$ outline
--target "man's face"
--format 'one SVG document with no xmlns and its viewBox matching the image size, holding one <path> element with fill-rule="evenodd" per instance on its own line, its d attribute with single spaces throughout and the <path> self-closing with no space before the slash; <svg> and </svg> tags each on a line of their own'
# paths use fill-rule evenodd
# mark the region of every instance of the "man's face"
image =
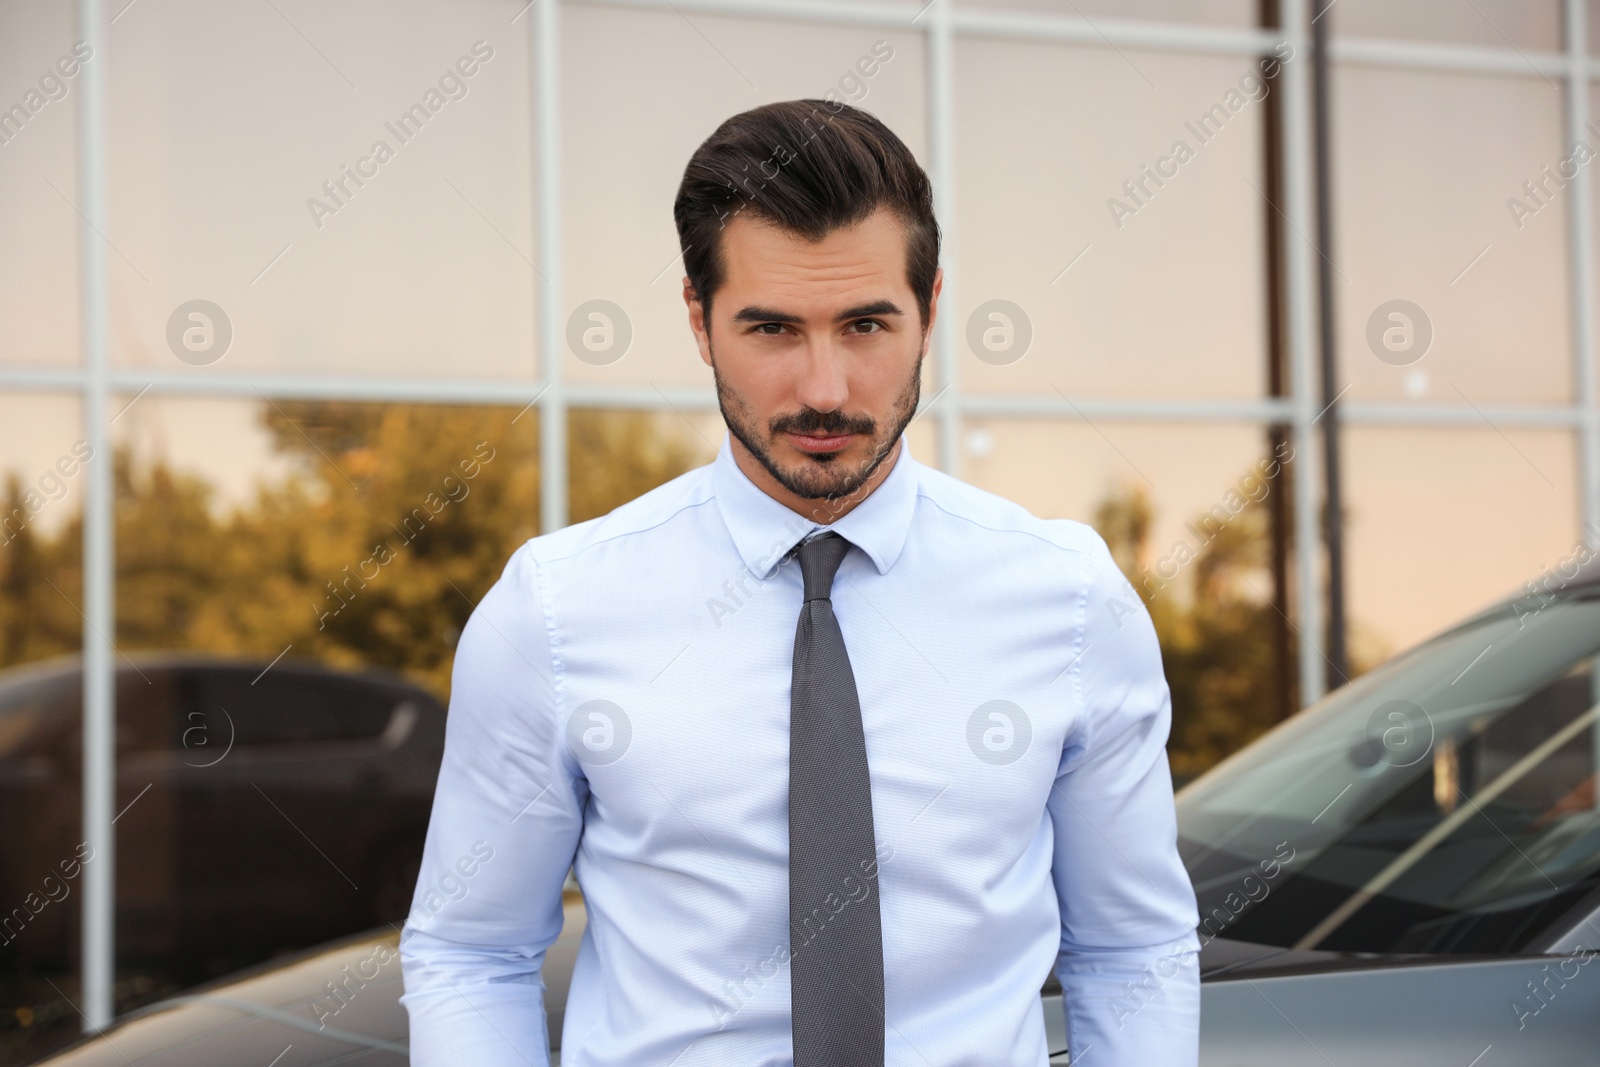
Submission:
<svg viewBox="0 0 1600 1067">
<path fill-rule="evenodd" d="M 772 495 L 799 511 L 805 502 L 851 496 L 872 480 L 916 412 L 921 364 L 936 313 L 943 272 L 936 275 L 928 329 L 923 328 L 906 274 L 906 235 L 891 211 L 881 208 L 856 227 L 834 231 L 814 244 L 749 215 L 736 215 L 721 234 L 726 279 L 714 295 L 711 322 L 685 279 L 685 298 L 702 357 L 713 370 L 722 414 L 735 440 L 736 460 Z M 753 472 L 739 446 L 757 466 Z"/>
</svg>

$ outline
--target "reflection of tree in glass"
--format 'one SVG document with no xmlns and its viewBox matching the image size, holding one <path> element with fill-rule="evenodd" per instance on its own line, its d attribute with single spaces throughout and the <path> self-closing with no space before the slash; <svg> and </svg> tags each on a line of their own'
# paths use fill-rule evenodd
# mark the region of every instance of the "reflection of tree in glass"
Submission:
<svg viewBox="0 0 1600 1067">
<path fill-rule="evenodd" d="M 115 459 L 117 589 L 115 641 L 119 650 L 181 648 L 274 658 L 292 643 L 294 654 L 346 666 L 387 666 L 403 671 L 445 696 L 454 643 L 474 604 L 497 578 L 513 550 L 539 529 L 538 410 L 517 408 L 279 401 L 261 408 L 261 419 L 292 469 L 281 481 L 260 487 L 254 501 L 222 518 L 213 515 L 211 485 L 162 461 L 144 464 L 120 449 Z M 75 516 L 57 535 L 45 536 L 24 528 L 0 555 L 0 666 L 79 649 L 82 621 L 81 519 Z M 691 468 L 700 459 L 660 415 L 579 409 L 568 412 L 571 522 L 594 518 Z M 379 570 L 364 564 L 382 543 L 394 554 Z M 7 482 L 3 499 L 15 502 L 22 491 L 14 477 Z"/>
<path fill-rule="evenodd" d="M 116 456 L 117 643 L 119 650 L 181 648 L 274 657 L 285 649 L 340 665 L 380 665 L 403 670 L 444 696 L 455 637 L 516 546 L 538 531 L 537 409 L 497 408 L 278 401 L 260 415 L 293 470 L 285 479 L 260 489 L 253 503 L 220 520 L 212 516 L 210 485 L 162 462 L 142 466 L 123 451 Z M 1265 502 L 1250 502 L 1164 585 L 1143 581 L 1151 559 L 1152 505 L 1140 486 L 1118 488 L 1100 503 L 1093 519 L 1124 573 L 1146 601 L 1160 640 L 1175 713 L 1169 754 L 1176 778 L 1187 781 L 1273 725 L 1273 606 L 1261 596 L 1271 589 Z M 76 517 L 52 537 L 25 527 L 0 553 L 0 666 L 78 650 L 82 625 L 81 523 Z M 655 415 L 577 409 L 569 412 L 571 520 L 599 516 L 698 463 L 691 448 Z M 494 457 L 467 480 L 459 464 L 477 457 L 479 442 L 488 442 Z M 362 565 L 382 542 L 395 553 L 376 575 Z M 22 490 L 14 477 L 4 488 L 5 508 L 15 507 Z M 1356 674 L 1385 657 L 1371 653 L 1357 658 Z M 437 493 L 433 514 L 424 502 Z"/>
<path fill-rule="evenodd" d="M 1203 541 L 1191 532 L 1186 537 L 1195 555 L 1168 581 L 1152 576 L 1151 555 L 1150 536 L 1154 510 L 1143 487 L 1135 483 L 1118 487 L 1099 502 L 1092 522 L 1149 611 L 1160 642 L 1165 673 L 1172 693 L 1173 723 L 1168 752 L 1175 780 L 1186 782 L 1275 725 L 1273 637 L 1276 611 L 1270 600 L 1271 581 L 1268 497 L 1250 501 L 1221 529 L 1195 522 L 1191 529 L 1207 529 L 1212 537 Z M 1352 678 L 1380 662 L 1389 654 L 1358 629 L 1352 655 Z"/>
</svg>

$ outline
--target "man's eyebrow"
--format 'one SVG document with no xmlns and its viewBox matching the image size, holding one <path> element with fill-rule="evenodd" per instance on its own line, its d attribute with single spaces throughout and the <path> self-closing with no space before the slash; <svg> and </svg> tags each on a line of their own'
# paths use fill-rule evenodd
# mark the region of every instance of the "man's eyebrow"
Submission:
<svg viewBox="0 0 1600 1067">
<path fill-rule="evenodd" d="M 903 310 L 891 300 L 882 299 L 846 309 L 833 317 L 836 323 L 872 316 L 903 315 Z M 803 321 L 801 317 L 788 312 L 756 306 L 745 306 L 732 316 L 734 322 L 745 322 L 764 323 L 768 322 L 789 323 L 799 323 Z"/>
</svg>

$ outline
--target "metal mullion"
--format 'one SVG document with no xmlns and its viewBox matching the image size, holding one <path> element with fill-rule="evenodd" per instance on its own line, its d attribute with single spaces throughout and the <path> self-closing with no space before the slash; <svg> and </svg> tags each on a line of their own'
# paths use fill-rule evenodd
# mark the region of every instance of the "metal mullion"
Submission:
<svg viewBox="0 0 1600 1067">
<path fill-rule="evenodd" d="M 952 0 L 935 0 L 930 12 L 927 33 L 927 107 L 929 131 L 930 174 L 937 220 L 941 230 L 941 264 L 944 271 L 932 342 L 939 383 L 936 399 L 942 404 L 937 414 L 937 461 L 940 469 L 953 477 L 960 477 L 961 461 L 959 441 L 962 413 L 954 315 L 958 311 L 956 222 L 953 87 L 954 45 L 950 11 Z"/>
<path fill-rule="evenodd" d="M 1296 628 L 1299 645 L 1299 704 L 1306 706 L 1321 698 L 1326 687 L 1325 661 L 1319 645 L 1323 624 L 1318 551 L 1317 444 L 1314 432 L 1316 377 L 1314 373 L 1315 341 L 1314 250 L 1303 235 L 1314 232 L 1312 212 L 1310 125 L 1310 72 L 1302 62 L 1283 66 L 1284 174 L 1284 215 L 1290 226 L 1283 236 L 1286 274 L 1288 366 L 1292 412 L 1291 429 L 1299 470 L 1293 481 Z M 1284 32 L 1298 56 L 1309 46 L 1307 0 L 1290 0 L 1283 6 Z"/>
<path fill-rule="evenodd" d="M 1269 50 L 1282 37 L 1252 28 L 1226 28 L 1197 23 L 1180 23 L 1118 18 L 1087 18 L 1027 11 L 981 10 L 962 8 L 949 13 L 953 33 L 962 36 L 1133 48 L 1182 53 L 1254 56 Z M 899 4 L 813 2 L 809 0 L 580 0 L 576 6 L 600 6 L 778 20 L 838 26 L 858 26 L 903 30 L 933 11 L 934 5 L 921 3 Z"/>
<path fill-rule="evenodd" d="M 114 639 L 114 528 L 113 455 L 110 445 L 107 340 L 108 295 L 103 233 L 107 230 L 105 184 L 105 74 L 111 59 L 99 0 L 77 0 L 78 36 L 89 44 L 97 61 L 81 67 L 78 90 L 78 200 L 82 335 L 84 432 L 94 461 L 85 465 L 86 495 L 83 510 L 83 614 L 82 659 L 83 706 L 82 831 L 90 850 L 83 866 L 81 969 L 83 1032 L 95 1032 L 110 1024 L 114 1016 L 115 926 L 115 841 L 113 819 L 115 799 L 115 665 L 110 642 Z"/>
<path fill-rule="evenodd" d="M 961 8 L 946 13 L 955 35 L 1128 47 L 1164 51 L 1252 56 L 1271 49 L 1280 37 L 1251 28 L 1234 29 L 1195 24 L 1113 18 L 1087 18 L 1026 11 L 980 10 Z M 574 6 L 602 6 L 780 20 L 801 23 L 903 30 L 934 14 L 935 7 L 949 2 L 903 4 L 815 2 L 811 0 L 582 0 Z"/>
<path fill-rule="evenodd" d="M 1415 404 L 1378 401 L 1356 402 L 1342 400 L 1339 405 L 1341 422 L 1421 429 L 1441 426 L 1493 430 L 1509 428 L 1530 429 L 1560 429 L 1577 427 L 1581 421 L 1581 412 L 1570 405 L 1493 405 Z"/>
<path fill-rule="evenodd" d="M 529 403 L 545 390 L 541 380 L 338 378 L 312 374 L 255 374 L 212 376 L 199 372 L 153 373 L 119 369 L 106 374 L 112 394 L 239 399 L 333 400 L 498 406 Z M 1263 398 L 1161 399 L 980 392 L 963 392 L 960 408 L 965 415 L 1110 419 L 1119 421 L 1264 423 L 1292 418 L 1292 401 Z M 1459 428 L 1580 429 L 1585 416 L 1583 407 L 1567 404 L 1474 405 L 1344 400 L 1340 406 L 1344 422 L 1418 429 L 1440 426 Z M 674 408 L 714 409 L 717 405 L 712 387 L 694 385 L 662 386 L 569 382 L 564 387 L 567 407 L 666 410 Z M 82 371 L 0 372 L 0 392 L 83 392 L 89 379 Z"/>
<path fill-rule="evenodd" d="M 1196 23 L 1171 23 L 1131 19 L 1103 18 L 1090 19 L 1021 11 L 979 10 L 964 7 L 953 14 L 953 29 L 962 36 L 1014 39 L 1080 45 L 1127 47 L 1152 51 L 1249 56 L 1270 52 L 1282 35 L 1254 28 L 1231 29 Z"/>
<path fill-rule="evenodd" d="M 313 375 L 248 374 L 208 376 L 201 374 L 152 375 L 135 372 L 112 372 L 109 378 L 115 391 L 136 394 L 148 388 L 152 395 L 325 400 L 352 400 L 382 402 L 482 404 L 486 405 L 525 404 L 536 398 L 544 388 L 541 380 L 483 381 L 444 379 L 327 378 Z"/>
<path fill-rule="evenodd" d="M 559 54 L 560 6 L 557 0 L 537 5 L 530 27 L 537 97 L 535 115 L 538 156 L 535 197 L 539 231 L 537 247 L 542 283 L 538 285 L 539 349 L 545 387 L 540 399 L 540 448 L 541 532 L 550 533 L 568 524 L 567 404 L 561 348 L 564 334 L 562 316 L 564 266 L 561 219 Z"/>
<path fill-rule="evenodd" d="M 1397 68 L 1421 71 L 1497 74 L 1520 76 L 1554 76 L 1567 74 L 1569 60 L 1562 53 L 1414 42 L 1382 39 L 1334 38 L 1329 43 L 1330 62 L 1348 65 Z"/>
<path fill-rule="evenodd" d="M 86 386 L 87 375 L 82 367 L 44 368 L 10 367 L 0 366 L 0 389 L 8 391 L 62 391 L 81 392 Z M 83 356 L 80 350 L 80 363 Z"/>
<path fill-rule="evenodd" d="M 1059 418 L 1069 422 L 1090 419 L 1150 422 L 1181 422 L 1268 423 L 1287 419 L 1291 412 L 1290 403 L 1264 398 L 1192 402 L 1179 400 L 1172 401 L 1017 394 L 967 393 L 962 400 L 962 412 L 973 415 Z"/>
<path fill-rule="evenodd" d="M 961 9 L 949 13 L 954 35 L 1099 47 L 1132 48 L 1173 53 L 1254 56 L 1271 49 L 1284 35 L 1270 31 L 1216 27 L 1200 23 L 1180 23 L 1114 18 L 1094 19 L 1021 10 Z M 1448 72 L 1553 76 L 1567 73 L 1570 59 L 1562 53 L 1385 39 L 1341 38 L 1330 42 L 1329 55 L 1331 61 L 1356 65 Z M 854 25 L 903 30 L 924 7 L 921 3 L 898 4 L 811 2 L 807 0 L 582 0 L 582 6 L 603 6 L 779 20 L 839 26 Z M 1592 74 L 1600 72 L 1600 61 L 1586 61 L 1585 68 Z"/>
<path fill-rule="evenodd" d="M 148 372 L 114 369 L 105 374 L 112 394 L 240 399 L 334 400 L 499 406 L 530 403 L 545 390 L 542 380 L 354 377 L 334 378 L 316 374 L 281 373 L 209 375 L 204 372 Z M 960 406 L 964 415 L 1079 418 L 1156 422 L 1226 422 L 1263 423 L 1292 418 L 1292 402 L 1261 398 L 1158 399 L 981 392 L 963 392 Z M 1344 422 L 1418 429 L 1439 426 L 1462 428 L 1579 429 L 1585 417 L 1583 407 L 1566 404 L 1474 405 L 1344 400 L 1340 406 Z M 567 407 L 666 410 L 674 408 L 715 409 L 713 388 L 695 385 L 663 386 L 568 382 L 564 387 Z M 41 371 L 0 369 L 0 392 L 83 392 L 89 378 L 80 370 Z"/>
<path fill-rule="evenodd" d="M 688 13 L 743 18 L 758 18 L 838 26 L 859 26 L 888 29 L 916 28 L 913 20 L 924 4 L 889 4 L 865 2 L 839 2 L 835 0 L 696 0 L 562 0 L 572 7 L 614 7 L 674 13 Z"/>
</svg>

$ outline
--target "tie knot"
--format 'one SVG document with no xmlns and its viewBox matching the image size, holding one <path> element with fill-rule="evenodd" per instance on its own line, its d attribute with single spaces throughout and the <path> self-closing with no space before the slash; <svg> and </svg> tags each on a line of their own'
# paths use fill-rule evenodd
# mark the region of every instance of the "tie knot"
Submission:
<svg viewBox="0 0 1600 1067">
<path fill-rule="evenodd" d="M 803 578 L 805 601 L 830 598 L 832 584 L 837 571 L 850 546 L 850 542 L 835 532 L 827 531 L 800 543 L 798 547 L 798 555 Z"/>
</svg>

